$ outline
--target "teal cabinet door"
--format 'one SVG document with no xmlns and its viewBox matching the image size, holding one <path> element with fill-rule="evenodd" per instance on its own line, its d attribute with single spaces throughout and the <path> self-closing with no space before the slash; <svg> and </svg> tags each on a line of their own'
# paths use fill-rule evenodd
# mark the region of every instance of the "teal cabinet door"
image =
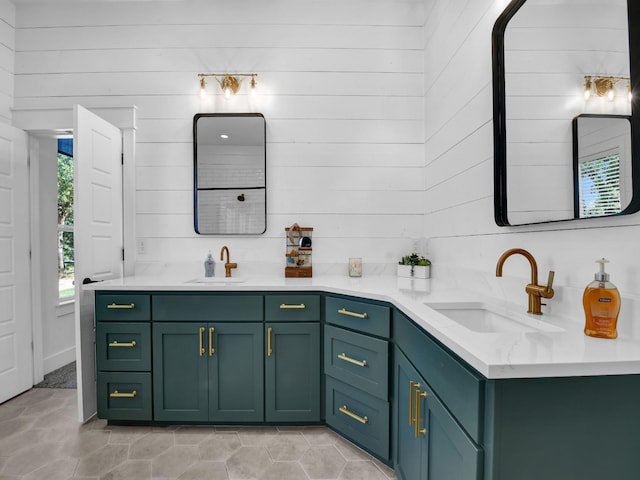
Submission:
<svg viewBox="0 0 640 480">
<path fill-rule="evenodd" d="M 482 472 L 482 452 L 446 409 L 425 381 L 402 353 L 396 348 L 394 370 L 396 396 L 394 433 L 395 439 L 394 454 L 396 470 L 400 479 L 407 480 L 480 480 Z"/>
<path fill-rule="evenodd" d="M 396 472 L 400 480 L 427 480 L 427 470 L 422 471 L 422 457 L 426 455 L 426 441 L 417 439 L 415 435 L 415 390 L 425 382 L 403 354 L 395 348 L 394 376 L 393 426 L 393 455 Z"/>
<path fill-rule="evenodd" d="M 173 323 L 154 323 L 153 330 L 153 377 L 154 419 L 160 421 L 192 421 L 196 422 L 208 420 L 208 392 L 206 334 L 206 324 L 189 322 Z"/>
<path fill-rule="evenodd" d="M 209 421 L 222 422 L 264 422 L 264 398 L 263 323 L 216 323 L 207 325 L 208 372 L 209 396 Z"/>
<path fill-rule="evenodd" d="M 265 323 L 266 349 L 265 378 L 265 393 L 266 401 L 265 410 L 266 422 L 320 422 L 320 323 L 288 323 Z"/>
</svg>

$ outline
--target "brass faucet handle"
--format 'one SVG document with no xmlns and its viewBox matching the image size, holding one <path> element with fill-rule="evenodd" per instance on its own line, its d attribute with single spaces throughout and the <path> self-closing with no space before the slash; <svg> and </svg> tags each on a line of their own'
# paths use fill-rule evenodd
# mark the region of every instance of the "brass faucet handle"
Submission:
<svg viewBox="0 0 640 480">
<path fill-rule="evenodd" d="M 554 270 L 550 270 L 549 273 L 547 285 L 542 295 L 545 298 L 552 298 L 554 294 L 554 291 L 552 287 L 555 274 Z"/>
</svg>

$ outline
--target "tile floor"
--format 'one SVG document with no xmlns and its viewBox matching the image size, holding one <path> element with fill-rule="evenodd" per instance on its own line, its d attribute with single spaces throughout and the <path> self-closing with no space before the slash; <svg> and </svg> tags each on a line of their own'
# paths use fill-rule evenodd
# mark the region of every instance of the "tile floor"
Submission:
<svg viewBox="0 0 640 480">
<path fill-rule="evenodd" d="M 108 426 L 104 420 L 93 420 L 83 426 L 76 421 L 76 389 L 33 389 L 0 405 L 0 480 L 81 480 L 142 480 L 146 479 L 169 480 L 231 480 L 240 479 L 307 480 L 311 479 L 386 480 L 395 478 L 393 471 L 325 427 L 140 427 Z"/>
</svg>

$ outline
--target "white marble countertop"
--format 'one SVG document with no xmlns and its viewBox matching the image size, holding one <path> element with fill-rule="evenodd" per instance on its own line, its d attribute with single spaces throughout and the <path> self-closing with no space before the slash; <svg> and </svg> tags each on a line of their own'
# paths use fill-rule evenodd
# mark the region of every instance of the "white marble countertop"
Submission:
<svg viewBox="0 0 640 480">
<path fill-rule="evenodd" d="M 583 318 L 569 319 L 552 315 L 539 316 L 526 314 L 526 296 L 523 292 L 520 304 L 508 305 L 480 295 L 448 286 L 436 279 L 427 280 L 400 278 L 393 275 L 372 275 L 354 278 L 343 275 L 317 275 L 309 279 L 286 278 L 270 275 L 241 277 L 239 283 L 195 283 L 192 276 L 183 278 L 172 275 L 129 276 L 121 280 L 112 280 L 83 286 L 84 290 L 156 291 L 312 291 L 342 294 L 389 302 L 409 317 L 418 325 L 449 348 L 486 378 L 492 379 L 627 374 L 640 374 L 640 339 L 620 336 L 616 341 L 586 337 L 583 332 Z M 482 333 L 468 329 L 428 306 L 424 303 L 467 302 L 473 301 L 499 305 L 507 314 L 520 319 L 534 328 L 529 331 Z"/>
</svg>

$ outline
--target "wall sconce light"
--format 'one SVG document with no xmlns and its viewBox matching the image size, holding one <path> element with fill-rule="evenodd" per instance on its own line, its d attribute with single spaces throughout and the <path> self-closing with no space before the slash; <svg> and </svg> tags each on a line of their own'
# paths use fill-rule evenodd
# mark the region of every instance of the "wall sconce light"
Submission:
<svg viewBox="0 0 640 480">
<path fill-rule="evenodd" d="M 589 100 L 594 93 L 599 97 L 606 97 L 611 101 L 615 100 L 616 93 L 615 91 L 617 82 L 627 82 L 627 92 L 630 101 L 632 97 L 630 79 L 627 77 L 601 76 L 584 76 L 584 96 L 585 100 Z"/>
<path fill-rule="evenodd" d="M 212 77 L 219 85 L 227 99 L 236 94 L 240 88 L 242 81 L 247 77 L 251 77 L 250 86 L 251 94 L 255 94 L 257 86 L 257 82 L 256 80 L 257 74 L 253 73 L 243 74 L 227 74 L 205 73 L 200 73 L 198 76 L 200 80 L 200 88 L 201 96 L 205 97 L 207 94 L 207 86 L 206 77 Z"/>
</svg>

